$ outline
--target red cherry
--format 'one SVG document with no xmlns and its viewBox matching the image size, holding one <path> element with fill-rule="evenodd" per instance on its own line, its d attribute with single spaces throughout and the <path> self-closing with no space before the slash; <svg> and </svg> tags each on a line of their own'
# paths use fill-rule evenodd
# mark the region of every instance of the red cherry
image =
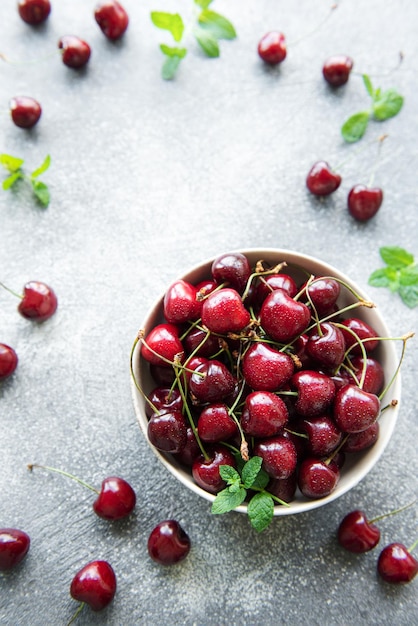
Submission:
<svg viewBox="0 0 418 626">
<path fill-rule="evenodd" d="M 348 195 L 348 209 L 353 218 L 359 221 L 366 221 L 373 217 L 377 213 L 381 206 L 383 201 L 383 191 L 378 187 L 369 188 L 364 185 L 358 184 L 351 189 Z"/>
<path fill-rule="evenodd" d="M 219 468 L 222 465 L 228 465 L 235 468 L 236 464 L 235 459 L 231 452 L 224 446 L 220 444 L 215 444 L 207 450 L 208 455 L 207 459 L 202 455 L 196 458 L 192 466 L 192 474 L 195 481 L 201 488 L 213 494 L 215 494 L 226 487 L 226 482 L 220 477 Z"/>
<path fill-rule="evenodd" d="M 104 479 L 101 486 L 101 490 L 97 498 L 93 504 L 93 509 L 98 516 L 107 520 L 119 520 L 131 514 L 135 507 L 136 503 L 136 494 L 128 482 L 121 478 L 114 476 Z"/>
<path fill-rule="evenodd" d="M 336 486 L 339 480 L 339 471 L 337 465 L 331 466 L 322 460 L 315 458 L 305 458 L 301 464 L 298 473 L 298 486 L 303 495 L 312 499 L 322 498 L 332 493 Z"/>
<path fill-rule="evenodd" d="M 0 571 L 6 571 L 11 569 L 18 565 L 25 557 L 30 547 L 30 538 L 27 533 L 21 530 L 12 528 L 0 528 Z"/>
<path fill-rule="evenodd" d="M 342 452 L 352 453 L 364 450 L 374 445 L 378 439 L 380 427 L 378 421 L 377 421 L 363 431 L 349 434 L 342 448 Z"/>
<path fill-rule="evenodd" d="M 337 427 L 332 419 L 328 415 L 318 416 L 319 417 L 305 418 L 298 424 L 298 429 L 301 428 L 308 436 L 307 448 L 312 455 L 318 457 L 327 457 L 335 450 L 342 440 L 343 434 Z"/>
<path fill-rule="evenodd" d="M 149 402 L 146 402 L 145 409 L 148 419 L 156 412 L 161 412 L 161 413 L 170 411 L 174 409 L 181 412 L 183 408 L 183 399 L 178 389 L 172 389 L 168 387 L 159 386 L 153 389 L 147 396 Z"/>
<path fill-rule="evenodd" d="M 337 425 L 343 432 L 350 433 L 354 433 L 364 431 L 376 421 L 380 413 L 380 403 L 379 399 L 375 394 L 371 394 L 354 385 L 349 384 L 342 387 L 337 391 L 334 402 L 333 411 L 334 420 Z"/>
<path fill-rule="evenodd" d="M 31 25 L 37 25 L 45 21 L 49 16 L 51 9 L 51 5 L 49 0 L 19 0 L 18 5 L 18 11 L 22 20 Z"/>
<path fill-rule="evenodd" d="M 310 333 L 306 348 L 307 355 L 312 359 L 322 368 L 333 370 L 343 362 L 345 354 L 345 340 L 341 329 L 331 322 L 322 322 L 319 327 Z"/>
<path fill-rule="evenodd" d="M 328 58 L 325 62 L 322 69 L 323 75 L 326 81 L 333 87 L 338 87 L 347 83 L 353 66 L 353 60 L 349 57 L 345 55 L 336 55 Z"/>
<path fill-rule="evenodd" d="M 326 196 L 331 194 L 338 189 L 341 183 L 341 176 L 333 171 L 328 163 L 324 161 L 317 161 L 312 167 L 308 173 L 306 180 L 306 184 L 309 191 L 316 196 Z"/>
<path fill-rule="evenodd" d="M 224 288 L 217 291 L 212 292 L 203 302 L 201 313 L 202 323 L 213 333 L 227 334 L 229 332 L 238 332 L 244 329 L 250 323 L 250 315 L 248 311 L 245 307 L 239 294 L 235 289 L 229 288 Z"/>
<path fill-rule="evenodd" d="M 91 49 L 88 43 L 76 36 L 70 35 L 65 35 L 58 40 L 58 47 L 62 52 L 62 61 L 67 66 L 74 69 L 78 69 L 87 64 L 91 55 Z"/>
<path fill-rule="evenodd" d="M 125 32 L 129 23 L 129 17 L 126 11 L 120 3 L 113 0 L 105 0 L 104 2 L 100 2 L 96 7 L 94 13 L 95 20 L 106 37 L 111 40 L 119 39 Z"/>
<path fill-rule="evenodd" d="M 16 369 L 18 362 L 18 358 L 17 354 L 14 349 L 6 344 L 0 343 L 0 381 L 12 375 Z"/>
<path fill-rule="evenodd" d="M 72 598 L 83 603 L 88 604 L 93 611 L 99 611 L 106 607 L 113 599 L 116 592 L 116 577 L 113 569 L 109 563 L 105 561 L 97 560 L 89 563 L 82 568 L 74 577 L 71 584 L 70 591 Z"/>
<path fill-rule="evenodd" d="M 234 391 L 236 380 L 227 367 L 222 363 L 215 359 L 207 360 L 199 365 L 194 371 L 189 382 L 190 391 L 201 403 L 214 402 L 219 402 L 225 399 Z"/>
<path fill-rule="evenodd" d="M 175 520 L 165 520 L 157 525 L 150 534 L 148 540 L 148 553 L 153 560 L 162 565 L 167 566 L 180 562 L 188 555 L 191 545 L 190 539 L 179 523 Z"/>
<path fill-rule="evenodd" d="M 407 583 L 414 579 L 418 572 L 418 561 L 402 543 L 391 543 L 383 549 L 378 558 L 377 569 L 379 574 L 385 582 L 397 584 Z"/>
<path fill-rule="evenodd" d="M 21 128 L 25 128 L 26 129 L 31 128 L 36 125 L 40 118 L 42 113 L 41 105 L 34 98 L 26 96 L 16 96 L 11 99 L 9 105 L 12 120 L 15 125 Z"/>
<path fill-rule="evenodd" d="M 244 356 L 242 366 L 242 372 L 247 385 L 254 390 L 269 391 L 275 391 L 279 389 L 289 381 L 294 371 L 294 363 L 292 359 L 288 354 L 279 351 L 265 343 L 261 342 L 256 342 L 247 350 Z"/>
<path fill-rule="evenodd" d="M 296 448 L 292 441 L 288 438 L 283 436 L 277 436 L 258 440 L 254 447 L 254 454 L 261 457 L 263 461 L 262 466 L 269 476 L 275 479 L 285 479 L 290 477 L 295 471 L 297 463 L 297 455 Z"/>
<path fill-rule="evenodd" d="M 295 409 L 301 416 L 308 417 L 312 417 L 319 416 L 325 413 L 333 401 L 335 396 L 335 383 L 330 377 L 323 373 L 315 370 L 300 370 L 293 375 L 290 382 L 292 389 L 296 389 L 298 396 L 295 405 Z"/>
<path fill-rule="evenodd" d="M 354 510 L 346 515 L 341 522 L 339 526 L 337 536 L 339 544 L 347 550 L 354 553 L 362 553 L 373 549 L 378 543 L 380 539 L 380 530 L 372 521 L 368 521 L 366 515 L 360 510 Z"/>
<path fill-rule="evenodd" d="M 58 304 L 57 298 L 54 292 L 49 286 L 42 282 L 36 281 L 29 281 L 24 287 L 24 294 L 18 306 L 18 312 L 24 317 L 39 322 L 49 319 L 56 311 Z"/>
<path fill-rule="evenodd" d="M 169 323 L 181 324 L 198 318 L 200 313 L 201 305 L 197 300 L 197 292 L 195 287 L 190 283 L 181 279 L 174 282 L 166 291 L 163 302 L 164 316 Z"/>
<path fill-rule="evenodd" d="M 211 267 L 211 272 L 214 279 L 218 284 L 226 283 L 241 294 L 244 290 L 251 273 L 251 268 L 247 257 L 241 253 L 226 253 L 215 258 Z"/>
<path fill-rule="evenodd" d="M 182 344 L 179 338 L 179 329 L 175 324 L 158 324 L 153 328 L 146 337 L 141 347 L 141 356 L 152 364 L 168 367 L 174 362 L 176 358 L 182 358 L 184 351 Z"/>
<path fill-rule="evenodd" d="M 241 417 L 241 425 L 244 432 L 250 436 L 259 437 L 271 437 L 279 434 L 288 420 L 288 410 L 283 400 L 273 393 L 266 391 L 255 391 L 246 397 L 244 406 Z"/>
<path fill-rule="evenodd" d="M 336 304 L 341 291 L 339 282 L 332 278 L 328 277 L 319 277 L 314 280 L 308 285 L 307 290 L 309 297 L 306 301 L 310 300 L 320 316 L 325 315 L 330 312 Z"/>
<path fill-rule="evenodd" d="M 356 335 L 357 335 L 359 339 L 363 340 L 363 345 L 367 354 L 373 351 L 379 343 L 377 339 L 378 335 L 376 331 L 368 324 L 364 321 L 358 318 L 349 318 L 342 321 L 342 325 L 341 329 L 345 339 L 347 349 L 354 346 L 350 352 L 350 356 L 355 355 L 362 355 L 362 351 L 360 345 L 358 345 Z M 348 332 L 342 327 L 346 326 L 349 330 Z M 351 331 L 355 332 L 355 336 Z"/>
<path fill-rule="evenodd" d="M 272 339 L 279 342 L 288 342 L 294 339 L 305 331 L 310 321 L 310 310 L 304 303 L 293 299 L 282 289 L 277 289 L 270 294 L 264 301 L 260 313 L 260 318 L 261 326 Z"/>
<path fill-rule="evenodd" d="M 198 435 L 202 441 L 210 443 L 215 443 L 223 440 L 226 441 L 238 433 L 237 425 L 233 418 L 230 416 L 228 406 L 222 403 L 215 403 L 207 406 L 201 412 L 197 423 Z"/>
<path fill-rule="evenodd" d="M 292 299 L 297 294 L 298 290 L 296 283 L 291 276 L 284 274 L 272 274 L 264 277 L 260 277 L 260 281 L 256 288 L 255 299 L 260 306 L 262 303 L 269 294 L 276 289 L 284 289 Z"/>
<path fill-rule="evenodd" d="M 283 62 L 287 55 L 286 40 L 284 34 L 276 31 L 272 31 L 265 34 L 258 43 L 258 54 L 263 61 L 270 65 L 277 65 Z"/>
<path fill-rule="evenodd" d="M 152 415 L 148 423 L 147 432 L 148 438 L 151 444 L 160 451 L 171 453 L 177 453 L 182 451 L 186 444 L 187 440 L 187 426 L 183 415 L 178 409 Z"/>
</svg>

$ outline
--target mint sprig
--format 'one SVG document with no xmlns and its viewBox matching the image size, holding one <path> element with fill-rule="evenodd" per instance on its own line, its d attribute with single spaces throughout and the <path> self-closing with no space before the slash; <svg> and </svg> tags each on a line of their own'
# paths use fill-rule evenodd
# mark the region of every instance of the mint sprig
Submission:
<svg viewBox="0 0 418 626">
<path fill-rule="evenodd" d="M 15 186 L 19 180 L 23 180 L 29 183 L 32 189 L 33 194 L 41 205 L 46 208 L 50 202 L 50 194 L 48 186 L 43 182 L 38 179 L 49 167 L 52 159 L 48 154 L 40 166 L 28 174 L 23 169 L 24 160 L 7 154 L 0 154 L 0 163 L 9 174 L 3 181 L 2 186 L 4 190 L 8 190 Z"/>
<path fill-rule="evenodd" d="M 244 463 L 238 463 L 238 469 L 225 465 L 220 466 L 219 471 L 223 480 L 227 483 L 227 487 L 218 493 L 212 505 L 211 510 L 213 514 L 221 514 L 229 512 L 241 505 L 247 498 L 249 490 L 257 492 L 249 499 L 247 510 L 249 519 L 252 526 L 257 532 L 262 532 L 270 524 L 274 514 L 274 500 L 282 505 L 289 505 L 264 489 L 269 481 L 269 476 L 262 468 L 262 457 L 255 456 Z"/>
<path fill-rule="evenodd" d="M 418 304 L 418 267 L 413 255 L 409 252 L 402 248 L 397 246 L 381 247 L 379 250 L 380 255 L 386 266 L 376 270 L 370 275 L 368 282 L 371 286 L 387 288 L 393 293 L 397 292 L 406 306 L 410 308 L 415 308 Z"/>
<path fill-rule="evenodd" d="M 380 88 L 375 89 L 372 84 L 370 77 L 363 73 L 362 78 L 367 92 L 371 100 L 371 106 L 366 110 L 353 114 L 342 125 L 341 132 L 345 142 L 352 143 L 359 141 L 365 133 L 371 119 L 379 121 L 383 121 L 395 116 L 399 113 L 403 105 L 404 99 L 396 90 L 392 88 L 382 92 Z"/>
<path fill-rule="evenodd" d="M 152 11 L 150 15 L 154 25 L 158 28 L 169 32 L 176 43 L 182 46 L 174 46 L 161 44 L 160 49 L 166 57 L 162 67 L 162 76 L 166 81 L 174 78 L 181 62 L 186 56 L 188 49 L 185 43 L 187 34 L 191 33 L 204 53 L 211 58 L 220 57 L 220 40 L 230 40 L 236 38 L 236 30 L 230 21 L 222 15 L 208 8 L 214 0 L 194 0 L 194 6 L 197 11 L 193 22 L 187 29 L 182 16 L 178 13 L 173 13 L 158 11 Z"/>
</svg>

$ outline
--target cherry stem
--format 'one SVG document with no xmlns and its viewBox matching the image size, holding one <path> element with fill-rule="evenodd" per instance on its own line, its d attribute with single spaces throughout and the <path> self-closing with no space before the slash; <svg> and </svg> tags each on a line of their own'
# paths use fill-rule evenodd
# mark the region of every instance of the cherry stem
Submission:
<svg viewBox="0 0 418 626">
<path fill-rule="evenodd" d="M 3 283 L 1 282 L 0 281 L 0 286 L 6 290 L 13 295 L 19 298 L 19 299 L 23 299 L 24 296 L 14 291 Z"/>
<path fill-rule="evenodd" d="M 48 466 L 41 465 L 37 464 L 28 464 L 28 470 L 32 472 L 33 468 L 39 468 L 54 472 L 60 474 L 69 478 L 77 482 L 83 486 L 98 494 L 101 493 L 97 489 L 92 486 L 74 475 L 62 470 Z"/>
<path fill-rule="evenodd" d="M 297 432 L 285 427 L 284 430 L 289 433 L 301 438 L 309 439 L 309 436 L 305 433 L 303 433 Z"/>
<path fill-rule="evenodd" d="M 381 400 L 387 392 L 392 385 L 396 378 L 399 372 L 405 353 L 407 340 L 414 336 L 414 332 L 410 332 L 405 335 L 399 338 L 393 338 L 393 340 L 399 339 L 403 341 L 402 352 L 399 361 L 398 365 L 392 377 L 389 382 L 380 394 L 378 399 Z M 379 338 L 379 340 L 391 340 L 392 338 L 383 338 Z"/>
<path fill-rule="evenodd" d="M 210 458 L 203 445 L 199 436 L 197 428 L 195 424 L 188 404 L 186 395 L 185 390 L 180 379 L 182 371 L 179 367 L 176 367 L 175 370 L 176 379 L 178 386 L 179 391 L 181 395 L 183 401 L 183 405 L 191 428 L 195 437 L 202 454 L 207 462 Z"/>
<path fill-rule="evenodd" d="M 416 498 L 415 500 L 406 505 L 402 507 L 380 515 L 373 518 L 373 519 L 369 520 L 369 523 L 374 523 L 392 515 L 396 514 L 412 506 L 417 502 Z"/>
<path fill-rule="evenodd" d="M 418 544 L 418 537 L 415 542 L 407 549 L 410 554 L 415 548 Z"/>
<path fill-rule="evenodd" d="M 356 156 L 360 153 L 370 145 L 377 141 L 381 142 L 382 140 L 382 136 L 378 136 L 380 137 L 375 138 L 359 147 L 347 156 L 347 158 L 341 161 L 334 167 L 334 171 L 338 170 L 347 164 L 352 158 L 352 157 Z M 370 111 L 366 111 L 364 112 L 368 112 Z"/>
<path fill-rule="evenodd" d="M 135 386 L 140 393 L 144 399 L 149 405 L 154 413 L 159 414 L 161 413 L 158 409 L 151 401 L 140 386 L 136 378 L 133 368 L 133 357 L 135 349 L 140 339 L 141 330 L 133 344 L 131 349 L 130 360 L 130 370 L 131 376 L 134 382 Z"/>
<path fill-rule="evenodd" d="M 185 353 L 178 353 L 175 357 L 175 362 L 174 362 L 160 354 L 153 349 L 149 345 L 145 340 L 143 336 L 143 331 L 140 331 L 137 339 L 143 343 L 149 351 L 160 359 L 164 362 L 172 366 L 180 367 L 184 371 L 186 371 L 192 374 L 196 374 L 202 378 L 204 378 L 206 374 L 189 369 L 183 365 L 180 361 L 180 356 Z"/>
<path fill-rule="evenodd" d="M 345 352 L 343 361 L 345 360 L 354 345 L 359 345 L 362 353 L 363 363 L 362 372 L 360 380 L 358 385 L 360 389 L 363 389 L 365 379 L 367 371 L 367 354 L 364 345 L 365 340 L 361 340 L 357 333 L 350 328 L 343 324 L 335 323 L 335 326 L 339 328 L 349 332 L 356 340 L 356 344 L 354 344 Z"/>
<path fill-rule="evenodd" d="M 274 500 L 281 505 L 289 507 L 291 505 L 290 504 L 282 500 L 273 494 L 264 489 L 251 486 L 249 490 L 263 493 L 268 495 Z"/>
<path fill-rule="evenodd" d="M 83 609 L 85 605 L 85 602 L 81 602 L 79 606 L 74 614 L 70 620 L 67 624 L 67 626 L 71 626 L 71 624 L 73 624 Z"/>
<path fill-rule="evenodd" d="M 262 259 L 256 262 L 256 268 L 254 272 L 250 275 L 247 281 L 246 286 L 243 293 L 241 297 L 242 301 L 244 301 L 248 295 L 251 285 L 252 281 L 257 277 L 280 273 L 283 268 L 287 266 L 287 262 L 282 262 L 267 270 L 265 270 L 262 264 L 263 263 Z"/>
<path fill-rule="evenodd" d="M 389 76 L 394 72 L 398 70 L 402 63 L 404 58 L 404 55 L 402 51 L 400 51 L 398 56 L 398 60 L 396 64 L 393 68 L 388 71 L 384 73 L 368 73 L 367 75 L 372 78 L 381 77 L 387 77 Z M 365 72 L 356 71 L 352 71 L 351 74 L 362 78 L 364 76 Z"/>
<path fill-rule="evenodd" d="M 27 60 L 12 60 L 8 58 L 5 54 L 1 53 L 0 54 L 0 60 L 2 60 L 7 63 L 11 65 L 27 65 L 34 64 L 48 60 L 49 60 L 58 54 L 55 52 L 47 55 L 43 57 L 38 57 L 37 59 Z M 60 53 L 59 50 L 58 53 Z"/>
<path fill-rule="evenodd" d="M 379 141 L 377 153 L 374 165 L 371 171 L 370 180 L 369 178 L 368 186 L 370 187 L 373 185 L 374 179 L 377 169 L 383 142 L 386 138 L 387 136 L 388 135 L 384 134 L 379 137 Z"/>
<path fill-rule="evenodd" d="M 332 4 L 329 11 L 322 21 L 317 24 L 315 28 L 302 36 L 298 39 L 291 42 L 289 42 L 288 46 L 292 47 L 298 44 L 306 38 L 314 34 L 326 23 L 333 13 L 338 7 L 338 3 L 333 3 L 335 4 Z"/>
</svg>

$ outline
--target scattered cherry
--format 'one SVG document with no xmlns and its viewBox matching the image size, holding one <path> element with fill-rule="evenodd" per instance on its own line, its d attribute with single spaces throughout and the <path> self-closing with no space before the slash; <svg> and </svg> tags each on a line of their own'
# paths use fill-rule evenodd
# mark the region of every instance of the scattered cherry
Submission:
<svg viewBox="0 0 418 626">
<path fill-rule="evenodd" d="M 172 519 L 160 522 L 151 532 L 148 539 L 148 552 L 151 558 L 156 562 L 162 565 L 168 566 L 179 562 L 187 556 L 190 550 L 191 545 L 190 538 L 177 521 Z"/>
<path fill-rule="evenodd" d="M 113 0 L 105 0 L 104 2 L 100 2 L 96 7 L 94 13 L 95 20 L 106 37 L 111 40 L 119 39 L 127 29 L 129 22 L 129 18 L 127 12 L 120 3 Z"/>
<path fill-rule="evenodd" d="M 339 87 L 347 83 L 353 66 L 353 61 L 349 56 L 343 55 L 336 55 L 328 58 L 325 62 L 322 69 L 323 75 L 326 81 L 333 87 Z"/>
<path fill-rule="evenodd" d="M 361 222 L 371 219 L 379 210 L 383 201 L 383 190 L 375 186 L 370 188 L 358 183 L 351 189 L 348 195 L 348 210 L 352 217 Z"/>
<path fill-rule="evenodd" d="M 341 176 L 337 173 L 333 171 L 328 163 L 324 161 L 317 161 L 311 168 L 308 173 L 306 180 L 306 184 L 309 191 L 316 196 L 326 196 L 331 194 L 338 189 L 341 183 Z"/>
<path fill-rule="evenodd" d="M 14 124 L 18 127 L 28 129 L 36 125 L 40 118 L 42 113 L 42 108 L 38 101 L 31 97 L 25 96 L 16 96 L 11 99 L 9 105 L 11 117 Z"/>
<path fill-rule="evenodd" d="M 71 623 L 87 603 L 93 611 L 99 611 L 105 608 L 114 598 L 116 591 L 117 583 L 115 573 L 108 561 L 96 560 L 85 565 L 73 578 L 70 588 L 70 593 L 72 598 L 82 603 L 71 621 Z"/>
<path fill-rule="evenodd" d="M 258 43 L 258 54 L 263 61 L 270 65 L 277 65 L 283 62 L 287 55 L 286 40 L 283 33 L 276 31 L 272 31 L 265 34 Z"/>
<path fill-rule="evenodd" d="M 13 528 L 0 528 L 0 571 L 6 571 L 11 569 L 18 565 L 25 557 L 30 547 L 30 538 L 28 534 L 21 530 Z"/>
<path fill-rule="evenodd" d="M 414 579 L 418 572 L 418 560 L 410 553 L 415 545 L 409 549 L 404 545 L 396 542 L 388 545 L 383 549 L 378 558 L 377 569 L 378 573 L 385 582 L 396 584 L 408 583 Z"/>
<path fill-rule="evenodd" d="M 15 371 L 18 364 L 18 357 L 16 351 L 11 347 L 6 344 L 0 343 L 0 381 L 12 375 Z"/>
<path fill-rule="evenodd" d="M 86 65 L 90 58 L 91 54 L 91 48 L 87 42 L 74 35 L 65 35 L 60 38 L 58 42 L 58 47 L 62 52 L 62 61 L 67 66 L 74 69 L 78 69 Z"/>
<path fill-rule="evenodd" d="M 51 5 L 49 0 L 19 0 L 18 5 L 18 12 L 23 21 L 31 25 L 37 25 L 45 21 L 49 16 L 51 9 Z"/>
<path fill-rule="evenodd" d="M 39 322 L 49 319 L 56 311 L 58 303 L 56 295 L 52 288 L 42 282 L 36 281 L 30 281 L 24 285 L 24 294 L 18 306 L 18 312 L 24 317 Z"/>
<path fill-rule="evenodd" d="M 92 506 L 95 513 L 102 518 L 111 521 L 119 520 L 128 516 L 134 510 L 136 503 L 136 495 L 134 491 L 127 481 L 119 477 L 113 476 L 108 477 L 103 480 L 100 491 L 72 474 L 56 468 L 35 464 L 30 464 L 27 468 L 31 471 L 35 468 L 40 468 L 63 475 L 77 482 L 87 488 L 96 493 L 97 497 Z"/>
</svg>

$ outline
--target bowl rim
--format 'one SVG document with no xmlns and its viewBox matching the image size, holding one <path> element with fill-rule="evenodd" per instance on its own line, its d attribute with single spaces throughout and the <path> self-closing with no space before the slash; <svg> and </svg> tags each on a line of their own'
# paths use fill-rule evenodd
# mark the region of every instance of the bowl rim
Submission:
<svg viewBox="0 0 418 626">
<path fill-rule="evenodd" d="M 401 375 L 399 371 L 395 380 L 385 396 L 385 401 L 397 400 L 397 404 L 378 418 L 384 423 L 384 429 L 380 428 L 379 437 L 373 446 L 359 453 L 350 453 L 348 471 L 345 463 L 340 481 L 332 493 L 325 497 L 317 499 L 309 499 L 299 494 L 299 499 L 291 502 L 289 506 L 275 505 L 274 516 L 291 515 L 306 512 L 324 506 L 342 496 L 357 485 L 372 470 L 383 454 L 392 436 L 398 418 L 401 395 Z M 326 269 L 327 275 L 334 276 L 353 287 L 360 297 L 367 301 L 371 301 L 365 291 L 343 272 L 327 262 L 310 255 L 283 248 L 253 248 L 226 250 L 227 254 L 241 253 L 248 257 L 253 267 L 254 261 L 268 257 L 277 257 L 276 263 L 285 260 L 296 266 L 303 267 L 306 262 L 309 272 L 312 267 Z M 148 440 L 146 428 L 148 420 L 144 409 L 145 401 L 137 388 L 131 374 L 130 378 L 132 398 L 136 417 L 143 435 L 150 448 L 163 465 L 171 474 L 191 491 L 210 502 L 215 500 L 216 494 L 209 493 L 195 483 L 190 472 L 169 455 L 159 451 Z M 192 281 L 194 275 L 209 271 L 213 262 L 222 252 L 195 264 L 180 276 L 173 278 L 172 282 L 181 279 Z M 154 324 L 150 321 L 161 317 L 164 295 L 164 291 L 148 309 L 144 317 L 141 329 L 150 330 Z M 391 337 L 386 322 L 376 307 L 361 310 L 366 316 L 377 317 L 371 324 L 381 337 Z M 132 364 L 135 377 L 140 380 L 140 371 L 145 361 L 140 357 L 140 342 L 137 342 L 132 354 Z M 397 365 L 399 359 L 396 352 L 394 341 L 384 341 L 381 349 L 390 363 Z M 240 513 L 247 513 L 247 504 L 242 504 L 233 510 Z M 353 465 L 357 468 L 347 475 Z M 356 454 L 356 463 L 352 460 Z"/>
</svg>

